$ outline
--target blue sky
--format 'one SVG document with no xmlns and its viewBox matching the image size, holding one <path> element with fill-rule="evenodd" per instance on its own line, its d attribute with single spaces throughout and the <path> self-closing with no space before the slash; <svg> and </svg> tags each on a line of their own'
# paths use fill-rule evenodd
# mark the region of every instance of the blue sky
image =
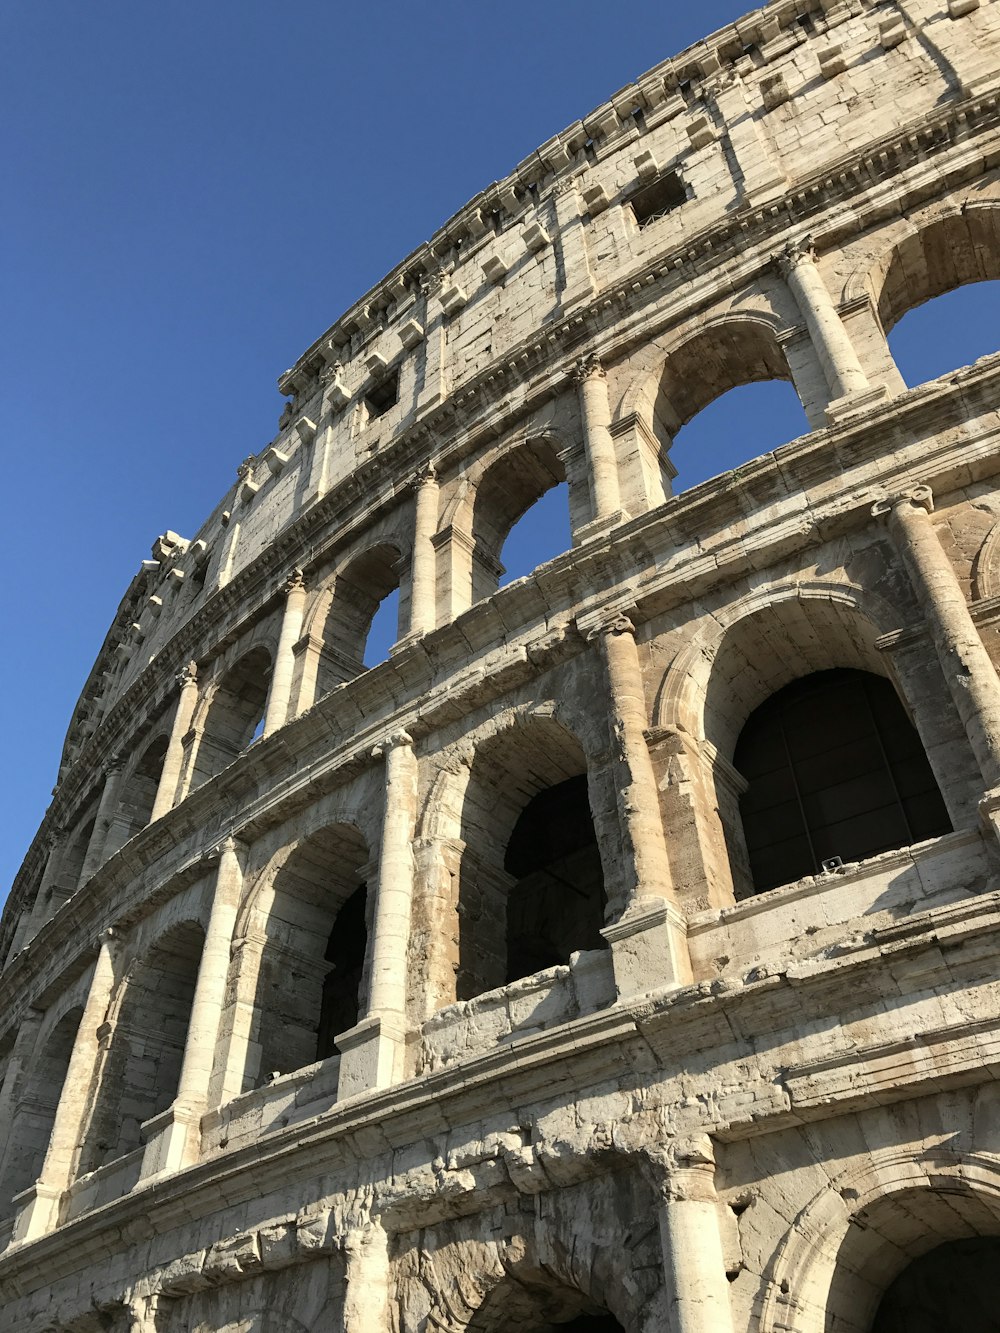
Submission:
<svg viewBox="0 0 1000 1333">
<path fill-rule="evenodd" d="M 0 113 L 6 197 L 0 220 L 2 244 L 0 378 L 4 450 L 1 502 L 8 570 L 0 585 L 0 726 L 4 740 L 0 890 L 3 897 L 47 804 L 69 715 L 121 597 L 157 534 L 169 528 L 189 537 L 229 483 L 239 462 L 271 440 L 282 405 L 275 379 L 345 308 L 475 193 L 648 67 L 744 12 L 744 6 L 711 0 L 697 6 L 509 1 L 502 6 L 434 0 L 426 4 L 240 0 L 81 3 L 77 0 L 17 0 L 0 8 Z M 762 413 L 760 449 L 747 437 L 745 410 L 740 427 L 744 457 L 801 430 Z M 533 562 L 535 548 L 523 543 L 507 564 Z"/>
</svg>

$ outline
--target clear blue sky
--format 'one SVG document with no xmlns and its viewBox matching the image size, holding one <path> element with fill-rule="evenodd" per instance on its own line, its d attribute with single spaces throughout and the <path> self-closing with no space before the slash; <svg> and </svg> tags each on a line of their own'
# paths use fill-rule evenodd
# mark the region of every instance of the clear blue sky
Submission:
<svg viewBox="0 0 1000 1333">
<path fill-rule="evenodd" d="M 169 527 L 189 537 L 229 483 L 239 462 L 271 440 L 282 405 L 274 380 L 346 307 L 476 192 L 649 66 L 744 12 L 738 3 L 609 6 L 592 0 L 494 5 L 458 2 L 342 4 L 329 0 L 208 0 L 153 4 L 146 0 L 14 0 L 0 8 L 0 112 L 4 168 L 0 372 L 4 457 L 2 498 L 7 567 L 1 586 L 0 723 L 4 744 L 0 892 L 3 897 L 47 804 L 69 715 L 123 592 L 156 535 Z"/>
</svg>

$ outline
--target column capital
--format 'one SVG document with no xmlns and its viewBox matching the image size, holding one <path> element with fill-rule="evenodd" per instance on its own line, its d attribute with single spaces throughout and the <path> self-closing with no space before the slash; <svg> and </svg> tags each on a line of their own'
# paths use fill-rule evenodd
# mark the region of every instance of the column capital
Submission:
<svg viewBox="0 0 1000 1333">
<path fill-rule="evenodd" d="M 635 636 L 636 630 L 633 621 L 621 610 L 609 612 L 586 631 L 586 640 L 590 641 L 604 637 Z"/>
<path fill-rule="evenodd" d="M 578 359 L 573 371 L 573 378 L 581 384 L 592 378 L 606 379 L 606 373 L 599 355 L 595 352 L 591 352 Z"/>
<path fill-rule="evenodd" d="M 197 665 L 195 661 L 191 660 L 177 673 L 176 680 L 180 690 L 197 684 Z"/>
<path fill-rule="evenodd" d="M 119 933 L 115 927 L 108 927 L 97 935 L 95 943 L 98 950 L 105 946 L 110 947 L 119 941 Z"/>
<path fill-rule="evenodd" d="M 687 1201 L 712 1202 L 716 1200 L 715 1177 L 716 1164 L 713 1141 L 708 1134 L 697 1134 L 668 1142 L 663 1148 L 642 1149 L 641 1160 L 644 1173 L 664 1202 L 678 1202 Z"/>
<path fill-rule="evenodd" d="M 815 259 L 815 245 L 812 237 L 808 234 L 786 244 L 773 258 L 783 276 L 787 276 L 790 272 L 804 263 L 813 263 Z"/>
<path fill-rule="evenodd" d="M 200 859 L 203 864 L 209 865 L 218 863 L 225 854 L 238 854 L 244 845 L 238 837 L 229 834 L 204 852 Z"/>
<path fill-rule="evenodd" d="M 874 518 L 884 518 L 895 512 L 908 506 L 917 509 L 921 509 L 929 515 L 933 510 L 933 494 L 930 486 L 920 484 L 900 491 L 877 502 L 872 506 L 871 513 Z"/>
<path fill-rule="evenodd" d="M 287 595 L 306 591 L 306 583 L 303 570 L 299 567 L 294 567 L 282 586 L 282 591 Z"/>
<path fill-rule="evenodd" d="M 398 748 L 413 747 L 413 737 L 404 729 L 392 734 L 373 748 L 371 758 L 380 758 L 387 757 L 390 752 Z"/>
<path fill-rule="evenodd" d="M 437 479 L 437 472 L 433 463 L 429 462 L 420 468 L 416 473 L 412 484 L 414 489 L 418 490 L 426 486 L 436 483 Z"/>
</svg>

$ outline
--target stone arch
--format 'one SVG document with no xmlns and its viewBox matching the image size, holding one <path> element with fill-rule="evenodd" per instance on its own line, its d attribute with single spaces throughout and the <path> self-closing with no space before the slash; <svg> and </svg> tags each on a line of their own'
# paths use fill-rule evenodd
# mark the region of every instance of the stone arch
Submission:
<svg viewBox="0 0 1000 1333">
<path fill-rule="evenodd" d="M 981 1235 L 1000 1236 L 1000 1158 L 984 1153 L 961 1154 L 936 1147 L 920 1157 L 896 1148 L 873 1152 L 868 1160 L 838 1175 L 803 1208 L 777 1249 L 765 1277 L 760 1323 L 760 1333 L 825 1333 L 832 1325 L 849 1333 L 868 1333 L 884 1291 L 909 1262 L 948 1240 Z"/>
<path fill-rule="evenodd" d="M 147 741 L 137 755 L 123 784 L 118 811 L 115 817 L 115 844 L 121 846 L 148 824 L 152 813 L 169 741 L 169 732 L 160 731 Z M 118 848 L 109 846 L 106 851 L 113 851 Z"/>
<path fill-rule="evenodd" d="M 506 538 L 517 521 L 551 488 L 567 480 L 566 469 L 556 436 L 549 431 L 526 438 L 494 455 L 478 473 L 465 515 L 466 533 L 472 543 L 470 576 L 471 582 L 470 599 L 473 604 L 496 592 L 502 572 L 501 553 Z"/>
<path fill-rule="evenodd" d="M 6 1215 L 13 1197 L 33 1184 L 41 1173 L 83 1010 L 82 1004 L 76 1003 L 67 1006 L 47 1024 L 47 1031 L 41 1035 L 18 1089 L 7 1140 L 0 1154 L 0 1216 Z"/>
<path fill-rule="evenodd" d="M 700 794 L 691 813 L 692 833 L 701 847 L 696 860 L 704 865 L 712 901 L 723 903 L 755 891 L 739 805 L 747 784 L 731 763 L 736 742 L 747 719 L 764 701 L 798 678 L 834 668 L 854 669 L 889 679 L 916 726 L 942 792 L 947 789 L 927 741 L 929 722 L 922 709 L 915 711 L 895 675 L 891 659 L 876 648 L 876 638 L 898 625 L 898 615 L 883 599 L 854 585 L 832 581 L 781 583 L 763 588 L 705 619 L 670 664 L 660 684 L 654 708 L 655 725 L 676 737 L 676 744 L 686 751 L 692 785 Z M 675 859 L 684 854 L 676 838 L 670 854 Z"/>
<path fill-rule="evenodd" d="M 462 846 L 458 891 L 456 999 L 468 999 L 544 967 L 567 962 L 571 951 L 604 947 L 599 933 L 605 904 L 604 865 L 595 830 L 592 770 L 580 739 L 558 716 L 554 706 L 506 711 L 476 738 L 461 803 L 460 841 Z M 566 805 L 556 823 L 566 826 L 566 846 L 541 847 L 537 869 L 527 869 L 532 858 L 511 860 L 519 832 L 530 842 L 532 835 L 523 833 L 522 821 L 542 798 Z M 578 899 L 570 912 L 562 895 L 567 891 Z M 552 851 L 551 865 L 543 860 Z"/>
<path fill-rule="evenodd" d="M 365 837 L 354 823 L 327 821 L 270 857 L 244 901 L 236 934 L 259 941 L 259 961 L 252 974 L 248 971 L 238 981 L 253 1007 L 251 1041 L 244 1081 L 252 1085 L 274 1074 L 285 1074 L 337 1053 L 333 1038 L 356 1023 L 367 993 L 368 931 L 372 904 L 366 891 L 370 852 Z"/>
<path fill-rule="evenodd" d="M 372 621 L 381 602 L 400 586 L 400 573 L 405 559 L 403 544 L 394 537 L 387 537 L 352 553 L 323 578 L 316 590 L 305 617 L 297 693 L 301 699 L 300 710 L 363 671 L 365 645 Z M 400 632 L 402 627 L 403 609 L 401 599 Z"/>
<path fill-rule="evenodd" d="M 988 531 L 973 561 L 972 570 L 972 587 L 973 595 L 980 600 L 1000 595 L 1000 521 L 997 521 Z"/>
<path fill-rule="evenodd" d="M 866 296 L 871 299 L 884 334 L 888 334 L 897 322 L 912 308 L 958 287 L 972 283 L 1000 279 L 1000 200 L 982 200 L 951 206 L 933 216 L 911 218 L 904 229 L 898 231 L 873 262 L 869 261 L 850 275 L 844 288 L 847 303 Z"/>
<path fill-rule="evenodd" d="M 802 378 L 797 364 L 793 371 L 780 336 L 784 322 L 768 311 L 726 312 L 693 331 L 689 327 L 668 342 L 659 342 L 644 359 L 646 367 L 633 377 L 623 395 L 611 429 L 618 436 L 637 430 L 644 438 L 657 440 L 665 476 L 664 493 L 670 495 L 670 481 L 677 472 L 669 453 L 677 433 L 711 403 L 733 388 L 766 381 L 786 381 L 794 387 L 813 427 L 825 424 L 820 410 L 799 387 Z"/>
<path fill-rule="evenodd" d="M 168 1108 L 174 1100 L 180 1076 L 204 939 L 204 928 L 198 920 L 184 919 L 172 923 L 132 959 L 115 991 L 108 1013 L 110 1039 L 100 1072 L 79 1165 L 81 1175 L 140 1148 L 142 1124 Z"/>
<path fill-rule="evenodd" d="M 250 743 L 264 715 L 273 660 L 271 648 L 258 642 L 239 656 L 218 677 L 206 694 L 194 724 L 199 734 L 190 784 L 192 788 L 213 777 L 235 760 Z"/>
</svg>

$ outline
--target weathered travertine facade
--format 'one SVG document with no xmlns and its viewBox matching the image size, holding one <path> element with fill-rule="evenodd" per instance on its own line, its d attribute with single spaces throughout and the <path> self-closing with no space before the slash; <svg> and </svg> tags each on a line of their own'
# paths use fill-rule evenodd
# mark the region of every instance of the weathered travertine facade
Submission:
<svg viewBox="0 0 1000 1333">
<path fill-rule="evenodd" d="M 14 886 L 0 935 L 0 1327 L 21 1332 L 217 1333 L 625 1330 L 629 1333 L 856 1333 L 993 1328 L 1000 1210 L 1000 682 L 1000 355 L 907 391 L 884 336 L 908 309 L 959 284 L 1000 277 L 1000 5 L 994 0 L 779 0 L 644 76 L 478 197 L 319 339 L 280 381 L 289 402 L 272 445 L 240 466 L 234 486 L 192 541 L 167 533 L 131 584 L 72 720 L 56 795 Z M 789 445 L 672 498 L 674 433 L 727 388 L 765 378 L 791 381 L 813 429 Z M 497 592 L 503 538 L 533 500 L 567 480 L 574 548 Z M 387 662 L 364 671 L 362 649 L 375 606 L 398 583 L 401 634 Z"/>
</svg>

